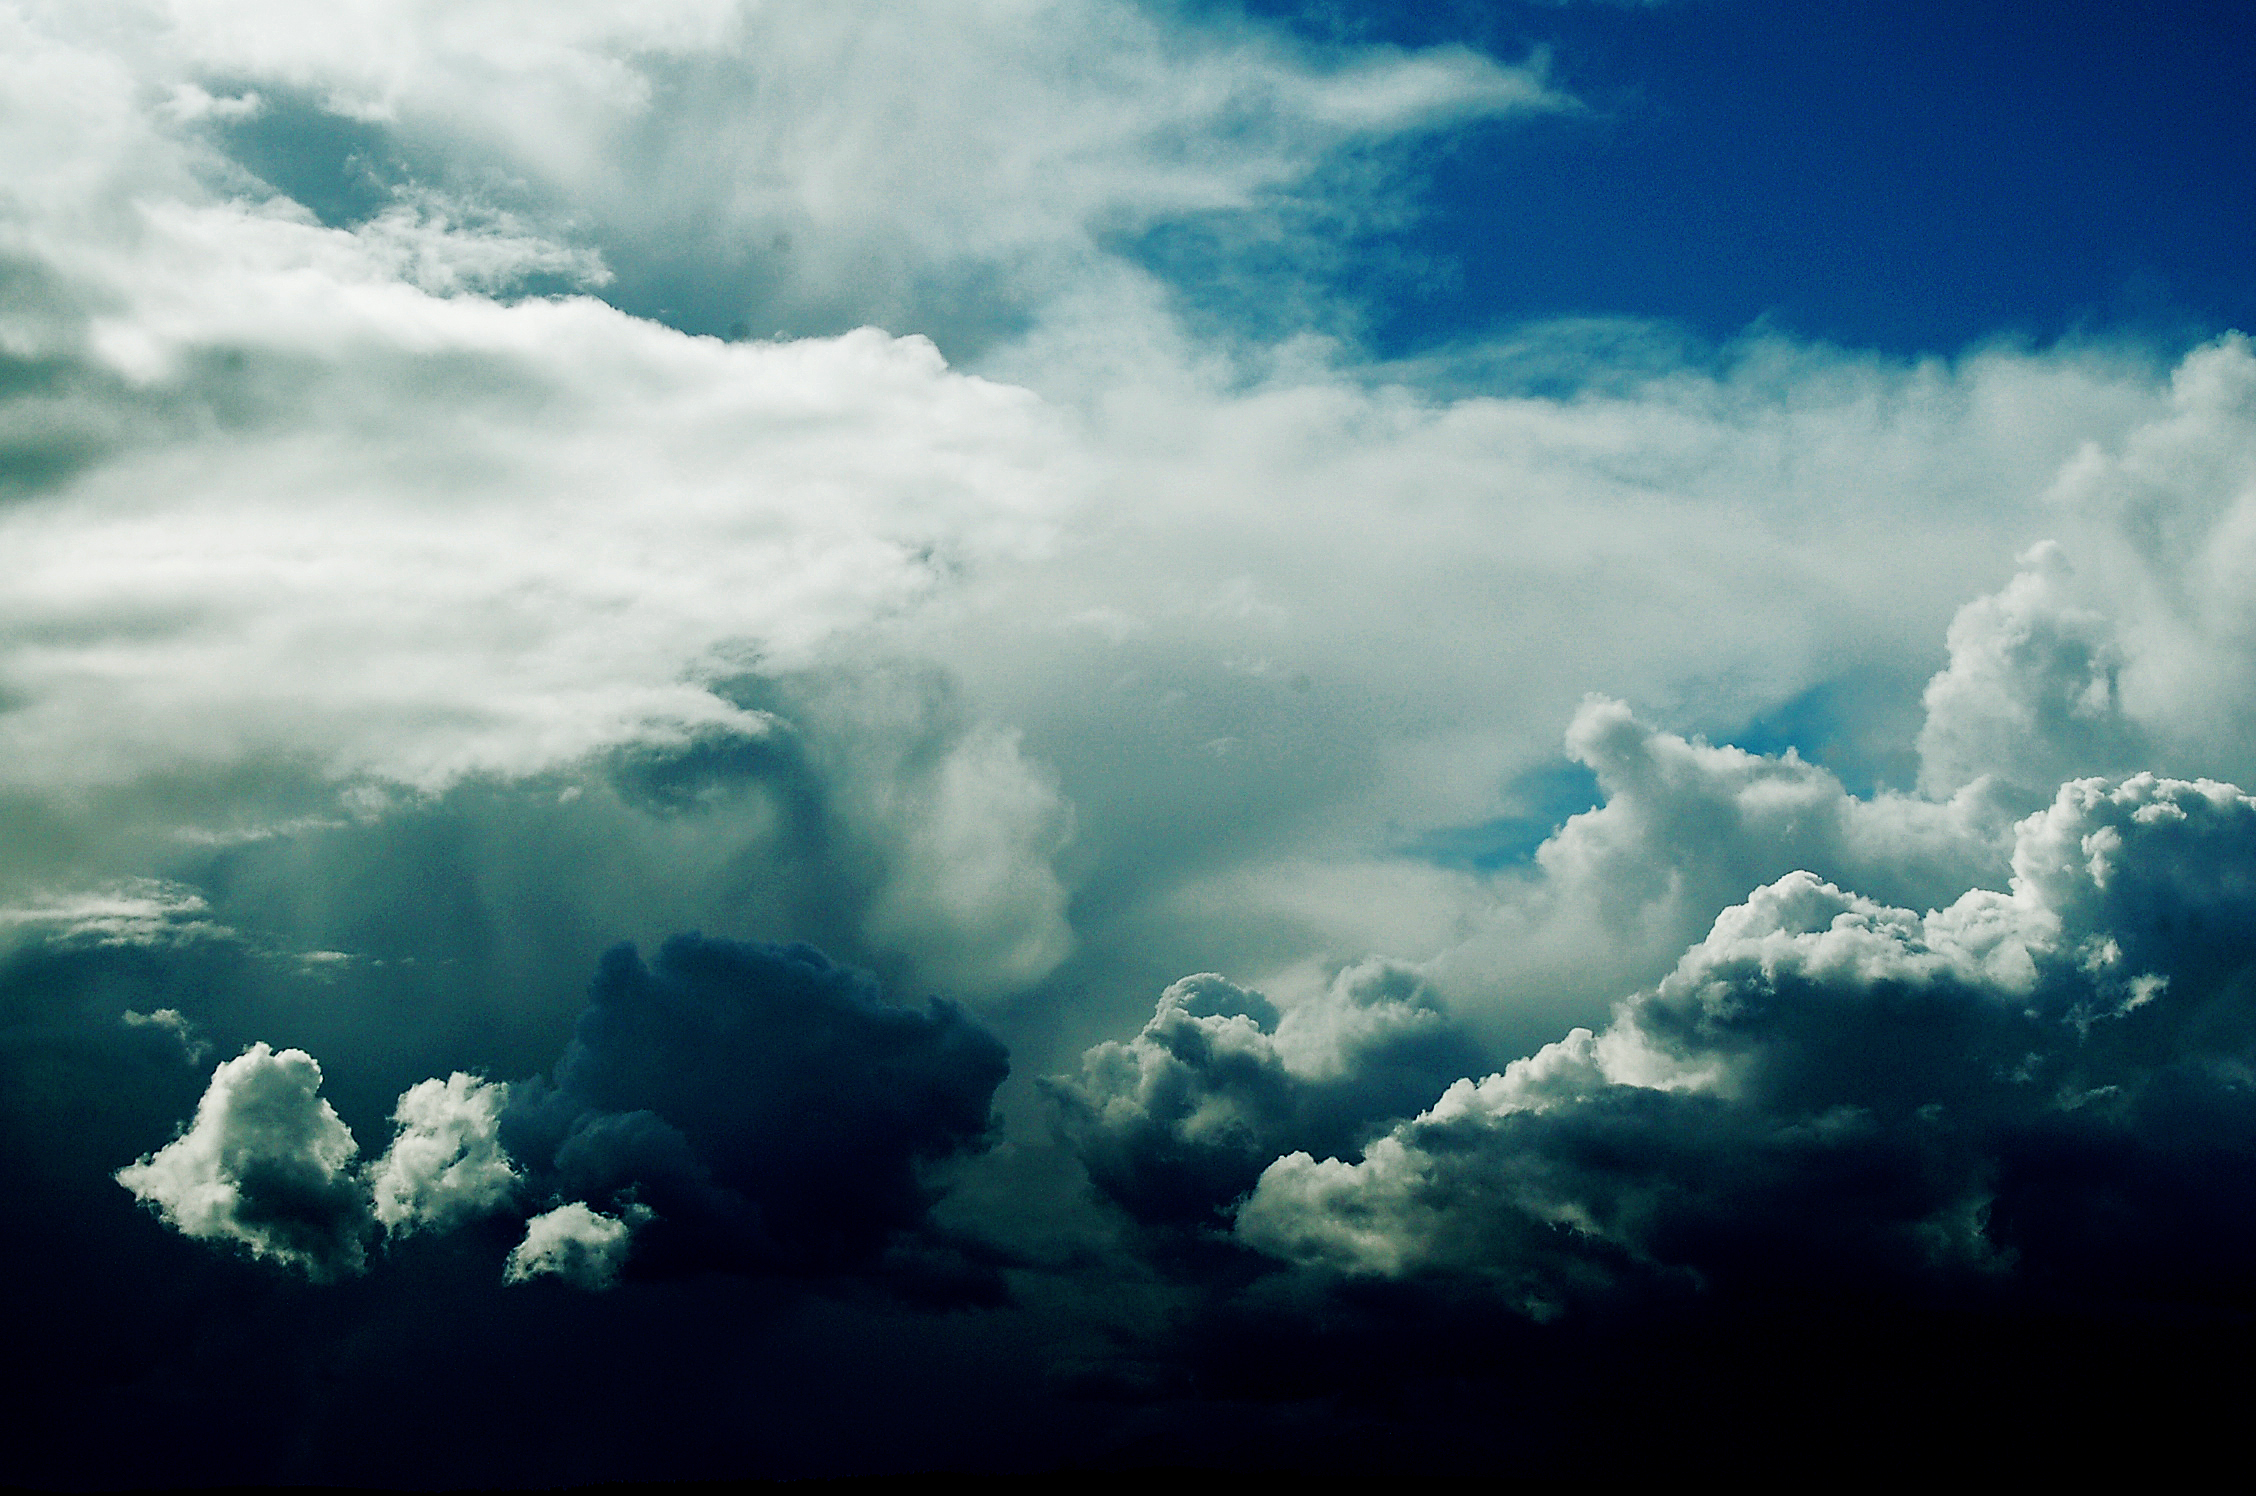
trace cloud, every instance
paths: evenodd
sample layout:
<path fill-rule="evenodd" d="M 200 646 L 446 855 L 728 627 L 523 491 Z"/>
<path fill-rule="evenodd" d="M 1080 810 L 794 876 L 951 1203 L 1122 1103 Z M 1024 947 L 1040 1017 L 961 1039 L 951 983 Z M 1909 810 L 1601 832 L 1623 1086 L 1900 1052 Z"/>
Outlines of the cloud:
<path fill-rule="evenodd" d="M 159 947 L 200 940 L 229 940 L 237 932 L 206 917 L 210 911 L 207 901 L 193 889 L 159 879 L 137 878 L 96 890 L 46 894 L 27 904 L 0 909 L 0 931 L 23 932 L 54 942 L 112 947 Z"/>
<path fill-rule="evenodd" d="M 147 1013 L 128 1009 L 120 1015 L 121 1022 L 129 1028 L 155 1028 L 171 1034 L 179 1044 L 183 1057 L 191 1064 L 200 1063 L 209 1051 L 210 1043 L 196 1036 L 193 1023 L 174 1008 L 159 1008 Z"/>
<path fill-rule="evenodd" d="M 299 1049 L 273 1050 L 261 1042 L 217 1067 L 189 1128 L 175 1141 L 116 1172 L 117 1181 L 189 1238 L 236 1243 L 254 1256 L 301 1270 L 317 1282 L 358 1274 L 365 1268 L 364 1235 L 370 1220 L 366 1193 L 351 1163 L 358 1146 L 349 1129 L 319 1094 L 322 1077 L 319 1063 Z"/>
<path fill-rule="evenodd" d="M 117 1172 L 116 1179 L 189 1238 L 232 1242 L 323 1282 L 362 1272 L 371 1231 L 396 1240 L 546 1203 L 510 1262 L 508 1282 L 553 1273 L 586 1287 L 604 1286 L 626 1260 L 628 1229 L 639 1229 L 638 1269 L 663 1278 L 706 1271 L 844 1281 L 865 1277 L 930 1302 L 992 1301 L 1002 1293 L 995 1250 L 932 1221 L 946 1164 L 982 1153 L 993 1140 L 992 1097 L 1009 1069 L 1003 1045 L 956 1007 L 935 998 L 919 1010 L 886 1003 L 873 979 L 804 946 L 771 946 L 684 935 L 668 940 L 651 968 L 628 945 L 611 950 L 554 1076 L 504 1085 L 460 1071 L 409 1086 L 393 1106 L 394 1136 L 384 1153 L 362 1169 L 351 1132 L 320 1093 L 321 1067 L 304 1051 L 257 1044 L 218 1069 L 181 1138 Z M 166 1009 L 140 1022 L 185 1033 L 185 1019 Z"/>
<path fill-rule="evenodd" d="M 2170 375 L 2168 406 L 2110 442 L 2089 441 L 2059 472 L 2047 498 L 2058 538 L 2025 554 L 2020 574 L 2001 590 L 1966 605 L 1951 626 L 1951 664 L 1928 687 L 1928 723 L 1920 739 L 1923 784 L 1944 791 L 1985 774 L 2040 797 L 2061 779 L 2147 768 L 2256 780 L 2250 741 L 2249 687 L 2256 682 L 2256 624 L 2247 601 L 2256 560 L 2256 348 L 2236 333 L 2191 352 Z"/>
<path fill-rule="evenodd" d="M 393 1117 L 399 1129 L 387 1151 L 371 1166 L 368 1178 L 375 1221 L 391 1236 L 404 1236 L 425 1229 L 441 1231 L 509 1204 L 521 1179 L 499 1141 L 500 1118 L 509 1101 L 509 1086 L 456 1072 L 445 1079 L 430 1078 L 403 1092 Z"/>
<path fill-rule="evenodd" d="M 304 172 L 304 152 L 244 147 L 321 137 L 325 119 L 354 122 L 364 170 L 383 182 L 426 175 L 512 189 L 517 199 L 595 240 L 622 278 L 617 293 L 707 331 L 838 331 L 867 321 L 988 337 L 1119 258 L 1112 245 L 1156 220 L 1266 207 L 1340 152 L 1477 118 L 1565 108 L 1536 60 L 1514 68 L 1463 49 L 1315 48 L 1246 22 L 1200 24 L 1115 0 L 1038 0 L 973 10 L 924 3 L 887 7 L 881 25 L 856 9 L 806 5 L 581 6 L 569 22 L 496 4 L 440 24 L 420 6 L 388 6 L 351 21 L 273 15 L 251 25 L 232 7 L 175 5 L 165 28 L 139 38 L 138 65 L 163 78 L 250 80 L 273 99 L 297 99 L 303 122 L 270 118 L 265 133 L 214 131 L 255 170 Z"/>
<path fill-rule="evenodd" d="M 529 1219 L 524 1239 L 512 1249 L 504 1269 L 504 1282 L 517 1285 L 544 1276 L 554 1276 L 585 1291 L 611 1288 L 630 1250 L 633 1228 L 632 1219 L 602 1215 L 581 1202 L 572 1201 Z"/>
<path fill-rule="evenodd" d="M 526 1088 L 503 1122 L 516 1156 L 542 1162 L 535 1181 L 586 1200 L 644 1204 L 654 1212 L 636 1262 L 661 1276 L 712 1268 L 743 1273 L 820 1276 L 872 1270 L 896 1238 L 929 1232 L 933 1167 L 988 1145 L 992 1095 L 1009 1069 L 1002 1045 L 952 1005 L 935 1000 L 920 1010 L 887 1004 L 873 981 L 806 946 L 771 946 L 682 935 L 668 941 L 650 967 L 628 946 L 609 952 L 551 1086 Z"/>
<path fill-rule="evenodd" d="M 1578 709 L 1564 738 L 1568 758 L 1591 769 L 1601 804 L 1567 818 L 1537 847 L 1531 866 L 1498 880 L 1496 902 L 1473 935 L 1434 961 L 1431 976 L 1461 1007 L 1477 1013 L 1497 987 L 1534 988 L 1570 1018 L 1661 972 L 1747 889 L 1801 869 L 1898 903 L 1932 906 L 1949 902 L 1971 882 L 2004 878 L 2011 845 L 2011 805 L 1985 783 L 1942 801 L 1891 790 L 1856 797 L 1829 770 L 1794 751 L 1762 755 L 1669 732 L 1642 721 L 1624 703 L 1593 696 Z"/>
<path fill-rule="evenodd" d="M 1098 1044 L 1083 1056 L 1079 1074 L 1045 1079 L 1058 1130 L 1102 1194 L 1145 1224 L 1219 1225 L 1227 1207 L 1248 1193 L 1267 1162 L 1292 1148 L 1342 1152 L 1418 1106 L 1468 1059 L 1471 1046 L 1434 1005 L 1414 971 L 1375 961 L 1342 972 L 1320 996 L 1281 1011 L 1265 997 L 1210 973 L 1184 978 L 1165 990 L 1151 1019 L 1135 1039 Z"/>
<path fill-rule="evenodd" d="M 2073 782 L 2016 830 L 2010 893 L 1976 889 L 1925 915 L 1862 898 L 1802 871 L 1774 881 L 1725 913 L 1664 981 L 1624 1002 L 1603 1032 L 1581 1030 L 1492 1076 L 1456 1081 L 1432 1107 L 1373 1143 L 1356 1163 L 1299 1152 L 1272 1163 L 1236 1220 L 1240 1239 L 1287 1262 L 1356 1276 L 1468 1275 L 1538 1318 L 1656 1282 L 1735 1295 L 1804 1289 L 1865 1299 L 1956 1281 L 2040 1285 L 2088 1300 L 2182 1295 L 2214 1307 L 2232 1294 L 2219 1262 L 2256 1241 L 2256 1219 L 2233 1201 L 2256 1145 L 2248 1088 L 2251 897 L 2256 897 L 2256 801 L 2223 784 L 2139 777 Z M 2122 1197 L 2139 1200 L 2135 1224 L 2116 1218 L 2117 1258 L 2094 1254 L 2076 1234 Z M 2183 1256 L 2178 1244 L 2195 1229 L 2232 1245 Z M 2188 1150 L 2219 1150 L 2220 1172 L 2205 1179 Z M 2140 1276 L 2174 1260 L 2165 1282 Z"/>
<path fill-rule="evenodd" d="M 1924 784 L 1944 793 L 1987 775 L 2023 791 L 2042 790 L 2082 771 L 2123 771 L 2152 753 L 2144 735 L 2123 711 L 2120 680 L 2125 657 L 2112 620 L 2068 600 L 2068 566 L 2061 549 L 2048 541 L 2021 558 L 2025 569 L 1999 593 L 1970 602 L 1951 623 L 1949 666 L 1929 683 L 1924 697 L 1928 716 L 1919 739 Z"/>

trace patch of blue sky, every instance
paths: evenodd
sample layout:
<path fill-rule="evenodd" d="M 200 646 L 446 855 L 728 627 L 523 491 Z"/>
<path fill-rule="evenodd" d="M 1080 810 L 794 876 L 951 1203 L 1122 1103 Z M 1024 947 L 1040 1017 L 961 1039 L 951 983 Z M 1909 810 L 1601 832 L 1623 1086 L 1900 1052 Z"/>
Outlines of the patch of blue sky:
<path fill-rule="evenodd" d="M 1915 742 L 1923 719 L 1924 673 L 1865 670 L 1825 680 L 1777 704 L 1734 729 L 1710 736 L 1752 753 L 1778 757 L 1790 749 L 1833 773 L 1849 793 L 1865 799 L 1883 789 L 1910 790 L 1915 787 L 1919 765 Z"/>
<path fill-rule="evenodd" d="M 327 110 L 316 99 L 264 85 L 258 89 L 262 107 L 242 117 L 221 120 L 211 127 L 223 152 L 271 188 L 293 200 L 328 227 L 351 228 L 372 219 L 393 203 L 397 190 L 417 176 L 393 130 L 381 123 L 352 118 Z"/>
<path fill-rule="evenodd" d="M 1487 122 L 1427 142 L 1414 162 L 1416 213 L 1362 232 L 1354 253 L 1331 256 L 1334 291 L 1359 305 L 1366 345 L 1386 358 L 1535 320 L 1609 315 L 1676 322 L 1711 340 L 1728 340 L 1756 324 L 1815 339 L 1894 353 L 1949 352 L 1984 341 L 2126 333 L 2180 347 L 2229 327 L 2256 327 L 2256 154 L 2245 149 L 2256 88 L 2256 8 L 2225 3 L 2000 5 L 1898 0 L 1825 8 L 1779 0 L 1689 0 L 1663 5 L 1247 0 L 1246 11 L 1319 40 L 1470 45 L 1513 61 L 1540 47 L 1583 112 Z"/>
<path fill-rule="evenodd" d="M 1531 766 L 1510 778 L 1501 793 L 1504 814 L 1474 825 L 1439 828 L 1419 835 L 1401 849 L 1405 855 L 1446 867 L 1493 872 L 1529 864 L 1540 846 L 1573 816 L 1597 807 L 1603 801 L 1596 775 L 1584 765 L 1562 757 Z"/>

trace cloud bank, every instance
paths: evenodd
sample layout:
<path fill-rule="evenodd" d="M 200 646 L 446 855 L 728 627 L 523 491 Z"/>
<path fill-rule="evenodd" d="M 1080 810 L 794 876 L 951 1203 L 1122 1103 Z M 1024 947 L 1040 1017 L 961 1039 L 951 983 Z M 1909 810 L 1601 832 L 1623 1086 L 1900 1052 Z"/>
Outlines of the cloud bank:
<path fill-rule="evenodd" d="M 1453 270 L 1418 232 L 1434 183 L 1546 141 L 1651 128 L 1622 99 L 1584 98 L 1575 48 L 1392 44 L 1347 18 L 1099 0 L 948 5 L 379 3 L 321 15 L 234 0 L 155 0 L 101 15 L 0 3 L 0 1122 L 12 1271 L 57 1290 L 20 1311 L 24 1356 L 54 1366 L 26 1478 L 471 1486 L 925 1470 L 1309 1463 L 1570 1469 L 1642 1375 L 1745 1402 L 1704 1434 L 1735 1437 L 1796 1346 L 1812 1386 L 1857 1385 L 1901 1325 L 1934 1326 L 1939 1350 L 2065 1343 L 2009 1369 L 2098 1386 L 2243 1322 L 2250 1300 L 2256 761 L 2256 348 L 2220 328 L 1882 355 L 1759 324 L 1719 344 L 1629 316 L 1399 331 L 1389 299 L 1435 305 Z M 401 1388 L 493 1417 L 365 1432 Z M 292 1440 L 210 1441 L 247 1404 Z M 1656 1410 L 1654 1448 L 1706 1417 Z M 508 1377 L 455 1348 L 511 1346 Z"/>

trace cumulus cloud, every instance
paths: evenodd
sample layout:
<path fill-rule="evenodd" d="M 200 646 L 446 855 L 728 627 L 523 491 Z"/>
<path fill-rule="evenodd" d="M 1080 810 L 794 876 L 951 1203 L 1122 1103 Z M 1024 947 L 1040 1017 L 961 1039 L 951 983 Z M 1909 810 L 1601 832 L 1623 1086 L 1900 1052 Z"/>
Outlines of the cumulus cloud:
<path fill-rule="evenodd" d="M 390 1236 L 405 1236 L 424 1229 L 443 1231 L 508 1204 L 520 1178 L 499 1140 L 500 1118 L 508 1103 L 509 1087 L 457 1071 L 445 1079 L 429 1078 L 403 1093 L 393 1116 L 398 1130 L 389 1148 L 369 1169 L 368 1181 L 375 1220 Z"/>
<path fill-rule="evenodd" d="M 259 1042 L 217 1068 L 192 1122 L 180 1138 L 116 1172 L 117 1181 L 188 1237 L 236 1244 L 254 1256 L 300 1270 L 318 1282 L 362 1272 L 365 1262 L 364 1234 L 371 1218 L 365 1190 L 351 1163 L 358 1147 L 349 1129 L 320 1093 L 320 1064 L 300 1049 L 273 1050 Z"/>
<path fill-rule="evenodd" d="M 684 935 L 668 940 L 650 967 L 628 946 L 606 955 L 570 1045 L 547 1087 L 527 1087 L 503 1123 L 517 1157 L 542 1162 L 537 1181 L 585 1200 L 644 1204 L 655 1212 L 636 1260 L 658 1274 L 706 1269 L 811 1276 L 872 1270 L 895 1239 L 925 1232 L 938 1193 L 931 1168 L 987 1146 L 992 1095 L 1009 1069 L 1003 1046 L 958 1009 L 937 999 L 918 1010 L 887 1003 L 869 976 L 834 964 L 812 947 L 759 945 Z"/>
<path fill-rule="evenodd" d="M 1079 1074 L 1045 1079 L 1060 1131 L 1099 1191 L 1143 1223 L 1177 1225 L 1218 1225 L 1226 1208 L 1248 1192 L 1267 1163 L 1289 1149 L 1344 1151 L 1419 1106 L 1469 1058 L 1470 1045 L 1436 1007 L 1414 971 L 1373 961 L 1342 972 L 1322 994 L 1282 1011 L 1265 997 L 1210 974 L 1187 977 L 1165 989 L 1153 1017 L 1133 1040 L 1101 1043 L 1084 1054 Z"/>
<path fill-rule="evenodd" d="M 1967 604 L 1950 625 L 1950 664 L 1929 683 L 1924 696 L 1927 716 L 1919 741 L 1923 783 L 1944 793 L 1988 775 L 2020 790 L 2040 792 L 2084 771 L 2123 771 L 2151 753 L 2144 735 L 2122 709 L 2120 676 L 2126 660 L 2112 619 L 2071 601 L 2067 560 L 2058 545 L 2047 542 L 2021 558 L 2025 569 L 2001 591 Z"/>
<path fill-rule="evenodd" d="M 600 1290 L 612 1287 L 631 1247 L 634 1211 L 630 1208 L 622 1218 L 597 1213 L 583 1202 L 569 1202 L 529 1219 L 523 1240 L 512 1249 L 504 1268 L 504 1282 L 517 1285 L 550 1275 L 584 1290 Z"/>
<path fill-rule="evenodd" d="M 351 1131 L 319 1093 L 322 1069 L 306 1052 L 258 1044 L 219 1067 L 183 1136 L 116 1173 L 116 1179 L 187 1237 L 231 1243 L 324 1282 L 363 1271 L 371 1231 L 393 1239 L 445 1231 L 546 1198 L 508 1264 L 508 1282 L 553 1274 L 584 1287 L 605 1287 L 626 1262 L 629 1231 L 645 1227 L 637 1261 L 661 1277 L 705 1270 L 811 1278 L 869 1276 L 936 1303 L 994 1299 L 1001 1291 L 991 1251 L 939 1228 L 929 1214 L 944 1192 L 940 1167 L 983 1151 L 993 1139 L 992 1097 L 1009 1069 L 1003 1045 L 949 1002 L 893 1006 L 867 974 L 836 965 L 810 946 L 770 946 L 683 935 L 666 942 L 653 968 L 625 945 L 606 956 L 572 1041 L 551 1077 L 505 1085 L 459 1071 L 412 1085 L 397 1098 L 391 1145 L 363 1169 Z M 177 1011 L 127 1018 L 187 1036 Z"/>
<path fill-rule="evenodd" d="M 2072 782 L 2016 831 L 2010 892 L 1975 890 L 1926 915 L 1863 898 L 1801 871 L 1774 881 L 1728 911 L 1662 982 L 1624 1002 L 1604 1031 L 1583 1030 L 1483 1080 L 1463 1079 L 1352 1162 L 1299 1152 L 1272 1163 L 1236 1220 L 1241 1240 L 1288 1261 L 1351 1275 L 1470 1275 L 1540 1318 L 1632 1282 L 1753 1292 L 1815 1284 L 1861 1296 L 1956 1279 L 2029 1283 L 2105 1298 L 2186 1292 L 2217 1303 L 2220 1261 L 2256 1241 L 2256 1218 L 2234 1203 L 2252 1146 L 2246 989 L 2256 962 L 2249 901 L 2256 888 L 2256 801 L 2223 784 L 2139 777 Z M 2116 1260 L 2093 1253 L 2078 1234 L 2121 1197 L 2140 1201 L 2137 1224 L 2117 1222 Z M 2141 1280 L 2196 1228 L 2234 1244 L 2180 1258 L 2167 1284 Z M 2188 1150 L 2218 1150 L 2220 1173 L 2206 1180 Z M 2223 1131 L 2198 1138 L 2180 1127 L 2192 1115 Z"/>
<path fill-rule="evenodd" d="M 1833 772 L 1793 750 L 1764 755 L 1667 732 L 1637 718 L 1625 703 L 1594 696 L 1576 712 L 1565 737 L 1567 756 L 1591 771 L 1602 803 L 1568 818 L 1540 844 L 1526 873 L 1504 879 L 1478 933 L 1434 962 L 1434 978 L 1460 1002 L 1478 1008 L 1482 992 L 1504 986 L 1533 987 L 1561 1006 L 1611 1000 L 1622 988 L 1652 979 L 1748 889 L 1800 868 L 1901 904 L 1946 904 L 1971 882 L 2004 878 L 2011 844 L 2010 802 L 1985 783 L 1942 801 L 1891 790 L 1852 796 Z"/>
<path fill-rule="evenodd" d="M 1984 774 L 2042 797 L 2060 779 L 2153 767 L 2169 772 L 2256 778 L 2250 751 L 2249 686 L 2256 681 L 2256 627 L 2247 602 L 2256 563 L 2256 353 L 2245 336 L 2231 335 L 2190 353 L 2171 374 L 2167 406 L 2111 441 L 2092 441 L 2063 465 L 2047 496 L 2058 539 L 2030 550 L 2010 584 L 1963 607 L 1950 629 L 1951 664 L 1927 689 L 1928 722 L 1920 740 L 1923 784 L 1944 792 Z"/>

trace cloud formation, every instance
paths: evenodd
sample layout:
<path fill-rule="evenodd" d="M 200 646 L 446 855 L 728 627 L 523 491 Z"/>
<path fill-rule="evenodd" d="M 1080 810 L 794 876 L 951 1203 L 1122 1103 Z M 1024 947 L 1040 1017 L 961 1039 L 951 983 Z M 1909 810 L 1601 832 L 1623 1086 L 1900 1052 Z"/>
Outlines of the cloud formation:
<path fill-rule="evenodd" d="M 956 1007 L 936 999 L 919 1010 L 887 1004 L 868 975 L 836 965 L 809 946 L 772 946 L 681 935 L 668 940 L 651 966 L 626 946 L 606 955 L 572 1039 L 548 1086 L 526 1086 L 503 1123 L 517 1157 L 541 1161 L 534 1180 L 570 1198 L 645 1206 L 655 1213 L 634 1256 L 637 1267 L 660 1275 L 715 1269 L 752 1274 L 823 1276 L 870 1270 L 898 1238 L 925 1232 L 937 1195 L 931 1168 L 987 1146 L 992 1096 L 1009 1069 L 1003 1046 Z"/>
<path fill-rule="evenodd" d="M 508 1204 L 521 1179 L 499 1141 L 500 1119 L 509 1099 L 509 1086 L 457 1072 L 444 1079 L 430 1078 L 403 1092 L 393 1117 L 398 1129 L 386 1152 L 370 1166 L 368 1180 L 376 1223 L 390 1236 L 405 1236 L 420 1230 L 444 1231 Z"/>
<path fill-rule="evenodd" d="M 1950 628 L 1951 663 L 1927 689 L 1928 721 L 1920 739 L 1923 783 L 1943 792 L 1985 774 L 2040 796 L 2062 779 L 2166 765 L 2176 772 L 2256 780 L 2248 745 L 2250 684 L 2256 681 L 2256 635 L 2247 600 L 2256 552 L 2256 348 L 2235 333 L 2189 353 L 2170 375 L 2168 406 L 2113 443 L 2091 443 L 2062 466 L 2047 496 L 2058 540 L 2032 549 L 2007 587 L 1964 606 Z"/>
<path fill-rule="evenodd" d="M 320 1064 L 301 1050 L 274 1051 L 261 1042 L 218 1067 L 189 1127 L 178 1139 L 116 1172 L 116 1180 L 181 1233 L 194 1238 L 237 1244 L 253 1256 L 301 1270 L 316 1281 L 329 1281 L 364 1271 L 364 1236 L 370 1217 L 366 1192 L 351 1162 L 358 1148 L 350 1130 L 320 1093 Z"/>
<path fill-rule="evenodd" d="M 515 1285 L 552 1275 L 579 1289 L 598 1291 L 612 1287 L 631 1247 L 632 1221 L 597 1213 L 581 1201 L 558 1206 L 529 1219 L 523 1240 L 512 1249 L 504 1268 L 504 1282 Z"/>
<path fill-rule="evenodd" d="M 1548 1418 L 1547 1372 L 1585 1357 L 1608 1416 L 1630 1400 L 1612 1378 L 1709 1304 L 1725 1329 L 1974 1303 L 2012 1328 L 2245 1313 L 2256 1180 L 2250 944 L 2256 724 L 2256 353 L 2237 335 L 2182 349 L 2111 335 L 1900 355 L 1807 342 L 1767 321 L 1721 343 L 1609 311 L 1530 327 L 1443 325 L 1455 294 L 1425 183 L 1519 170 L 1588 125 L 1620 144 L 1651 122 L 1570 92 L 1576 53 L 1365 41 L 1444 19 L 1116 0 L 367 4 L 339 11 L 186 0 L 94 12 L 0 0 L 0 1141 L 16 1191 L 9 1270 L 80 1281 L 26 1311 L 71 1480 L 126 1387 L 130 1478 L 479 1485 L 997 1463 L 1243 1452 L 1312 1409 L 1400 1461 L 1444 1422 L 1514 1432 Z M 361 1437 L 404 1374 L 492 1419 Z M 522 1348 L 509 1379 L 431 1362 L 427 1345 L 475 1333 Z M 250 1402 L 296 1434 L 251 1454 L 197 1436 Z M 450 1441 L 513 1451 L 483 1464 L 422 1458 Z M 269 1269 L 353 1289 L 276 1292 Z"/>
<path fill-rule="evenodd" d="M 1282 1012 L 1265 997 L 1210 973 L 1187 977 L 1166 988 L 1151 1019 L 1133 1040 L 1101 1043 L 1084 1054 L 1079 1074 L 1044 1080 L 1060 1131 L 1099 1191 L 1138 1220 L 1153 1225 L 1214 1226 L 1250 1188 L 1270 1160 L 1291 1149 L 1343 1152 L 1365 1141 L 1368 1133 L 1417 1107 L 1470 1057 L 1471 1045 L 1436 1007 L 1414 971 L 1374 961 L 1342 972 L 1322 994 Z"/>
<path fill-rule="evenodd" d="M 1860 1297 L 1962 1279 L 2036 1282 L 2099 1298 L 2230 1292 L 2206 1247 L 2162 1281 L 2143 1278 L 2193 1230 L 2256 1241 L 2256 1219 L 2232 1203 L 2244 1170 L 2237 1162 L 2204 1179 L 2188 1149 L 2250 1157 L 2248 981 L 2256 967 L 2256 801 L 2227 785 L 2139 777 L 2074 781 L 2016 830 L 2010 893 L 1975 890 L 1926 915 L 1861 898 L 1803 871 L 1776 880 L 1728 911 L 1660 984 L 1626 1001 L 1603 1032 L 1580 1031 L 1482 1080 L 1463 1079 L 1352 1162 L 1297 1152 L 1270 1165 L 1236 1221 L 1240 1239 L 1285 1261 L 1354 1275 L 1468 1274 L 1539 1317 L 1655 1280 L 1742 1294 L 1815 1282 Z M 2112 1259 L 2079 1235 L 2124 1196 L 2140 1200 L 2136 1226 L 2118 1221 Z M 2194 1115 L 2216 1132 L 2181 1131 Z"/>

